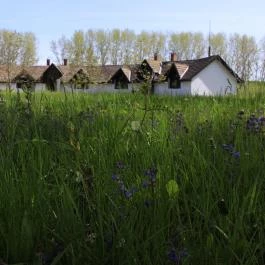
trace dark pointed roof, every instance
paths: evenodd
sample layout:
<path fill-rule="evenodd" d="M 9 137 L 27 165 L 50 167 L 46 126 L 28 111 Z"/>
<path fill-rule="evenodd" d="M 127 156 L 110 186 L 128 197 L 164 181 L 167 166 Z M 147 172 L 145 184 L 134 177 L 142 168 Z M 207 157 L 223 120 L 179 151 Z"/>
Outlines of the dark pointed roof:
<path fill-rule="evenodd" d="M 146 63 L 154 75 L 155 76 L 154 81 L 158 82 L 165 81 L 168 73 L 173 65 L 177 71 L 181 81 L 189 81 L 209 65 L 216 60 L 222 64 L 236 79 L 239 82 L 243 82 L 239 77 L 228 65 L 221 57 L 217 55 L 216 55 L 194 60 L 170 61 L 162 62 L 154 59 L 144 60 L 141 64 L 127 65 L 115 65 L 93 66 L 84 66 L 58 65 L 52 64 L 49 66 L 29 66 L 25 67 L 21 66 L 12 66 L 12 70 L 8 75 L 8 69 L 6 65 L 0 65 L 0 82 L 8 82 L 9 77 L 12 81 L 18 74 L 23 72 L 28 74 L 36 82 L 42 82 L 47 73 L 52 73 L 57 78 L 61 78 L 62 81 L 68 83 L 81 69 L 87 75 L 90 82 L 93 83 L 107 83 L 120 69 L 127 78 L 129 82 L 142 82 L 139 78 L 139 73 L 141 70 L 142 65 Z"/>
<path fill-rule="evenodd" d="M 171 62 L 164 62 L 165 67 L 169 64 L 175 63 L 178 69 L 183 75 L 180 74 L 182 82 L 183 81 L 191 81 L 193 77 L 194 77 L 209 65 L 216 60 L 220 62 L 236 79 L 238 82 L 242 82 L 242 81 L 239 77 L 228 65 L 219 55 L 215 55 L 211 56 L 199 59 L 191 60 L 186 60 Z"/>
<path fill-rule="evenodd" d="M 120 67 L 111 77 L 109 80 L 109 82 L 110 82 L 116 79 L 117 77 L 122 76 L 126 78 L 127 80 L 127 82 L 131 82 L 131 69 L 128 67 L 127 67 L 123 66 L 125 67 Z"/>

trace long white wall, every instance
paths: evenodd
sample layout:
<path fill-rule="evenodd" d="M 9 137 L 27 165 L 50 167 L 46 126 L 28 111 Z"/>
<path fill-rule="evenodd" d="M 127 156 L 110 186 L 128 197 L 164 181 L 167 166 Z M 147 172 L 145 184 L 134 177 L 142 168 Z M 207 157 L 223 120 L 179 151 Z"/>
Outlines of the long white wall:
<path fill-rule="evenodd" d="M 73 89 L 70 84 L 60 85 L 59 89 L 58 90 L 62 92 L 66 92 L 85 93 L 102 93 L 106 92 L 113 93 L 131 93 L 132 91 L 132 84 L 130 84 L 128 85 L 128 89 L 116 89 L 114 88 L 114 84 L 106 83 L 102 84 L 90 84 L 88 89 Z"/>
<path fill-rule="evenodd" d="M 218 61 L 214 61 L 194 77 L 193 78 L 191 84 L 191 95 L 219 95 L 232 94 L 236 93 L 236 87 L 237 83 L 235 77 Z M 229 85 L 228 78 L 232 85 L 231 89 L 230 91 Z"/>
<path fill-rule="evenodd" d="M 34 87 L 34 91 L 38 92 L 46 90 L 46 85 L 43 83 L 35 83 Z M 8 89 L 8 83 L 0 83 L 0 90 L 4 91 Z M 17 91 L 17 87 L 16 83 L 11 83 L 11 90 Z M 22 92 L 22 89 L 20 89 L 18 90 Z"/>
<path fill-rule="evenodd" d="M 8 83 L 0 83 L 0 90 L 5 91 L 7 90 L 9 86 L 8 87 Z M 16 83 L 11 83 L 11 90 L 16 90 Z"/>
<path fill-rule="evenodd" d="M 35 91 L 38 92 L 47 90 L 46 87 L 47 86 L 43 83 L 36 83 L 35 86 Z"/>
<path fill-rule="evenodd" d="M 181 87 L 177 89 L 174 88 L 174 89 L 168 87 L 168 82 L 160 83 L 156 83 L 154 87 L 154 94 L 163 95 L 170 95 L 174 96 L 179 95 L 187 95 L 191 94 L 191 82 L 187 81 L 183 82 L 181 82 Z"/>

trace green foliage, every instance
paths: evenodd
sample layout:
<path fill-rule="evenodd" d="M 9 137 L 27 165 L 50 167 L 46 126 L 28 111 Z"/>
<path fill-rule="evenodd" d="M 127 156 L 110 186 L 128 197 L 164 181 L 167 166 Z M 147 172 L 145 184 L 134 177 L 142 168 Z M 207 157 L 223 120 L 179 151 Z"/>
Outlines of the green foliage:
<path fill-rule="evenodd" d="M 176 181 L 174 180 L 169 180 L 167 184 L 166 183 L 166 187 L 169 197 L 176 197 L 179 192 L 179 187 Z"/>
<path fill-rule="evenodd" d="M 119 94 L 105 95 L 70 94 L 66 97 L 60 93 L 26 94 L 0 94 L 0 178 L 0 261 L 7 264 L 122 264 L 176 264 L 180 260 L 179 264 L 264 264 L 265 226 L 264 208 L 264 142 L 264 96 L 261 84 L 251 84 L 252 96 L 247 96 L 243 89 L 238 96 L 214 97 L 147 97 L 137 93 L 128 95 Z"/>

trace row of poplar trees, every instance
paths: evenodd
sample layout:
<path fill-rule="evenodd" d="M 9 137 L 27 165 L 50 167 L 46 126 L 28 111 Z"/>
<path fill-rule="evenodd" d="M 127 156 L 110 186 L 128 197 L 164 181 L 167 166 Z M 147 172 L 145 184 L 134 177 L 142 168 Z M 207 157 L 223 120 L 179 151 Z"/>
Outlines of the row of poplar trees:
<path fill-rule="evenodd" d="M 58 39 L 51 42 L 51 51 L 57 63 L 61 64 L 66 57 L 69 63 L 74 65 L 111 64 L 128 64 L 139 63 L 145 58 L 149 58 L 153 57 L 154 53 L 158 53 L 162 60 L 169 60 L 169 56 L 170 52 L 176 52 L 178 60 L 195 59 L 207 56 L 209 43 L 211 47 L 211 55 L 219 54 L 244 80 L 255 79 L 265 80 L 265 39 L 257 41 L 253 36 L 244 35 L 236 33 L 232 34 L 218 33 L 207 36 L 200 32 L 150 32 L 144 31 L 137 33 L 132 30 L 127 30 L 114 29 L 112 30 L 99 30 L 75 31 L 71 37 L 62 36 Z M 14 31 L 0 30 L 0 64 L 15 64 L 32 65 L 37 63 L 37 53 L 36 36 L 32 33 L 19 33 Z"/>

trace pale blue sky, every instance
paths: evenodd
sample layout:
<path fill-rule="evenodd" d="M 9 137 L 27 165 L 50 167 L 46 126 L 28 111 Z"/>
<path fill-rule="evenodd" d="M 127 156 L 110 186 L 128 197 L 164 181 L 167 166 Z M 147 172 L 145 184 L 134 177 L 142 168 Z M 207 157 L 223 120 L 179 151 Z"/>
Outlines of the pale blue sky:
<path fill-rule="evenodd" d="M 70 38 L 75 30 L 125 28 L 131 29 L 138 33 L 142 30 L 169 32 L 194 31 L 199 31 L 207 34 L 209 27 L 209 21 L 211 21 L 211 28 L 214 33 L 220 32 L 231 33 L 237 32 L 254 36 L 258 41 L 265 36 L 265 0 L 254 0 L 250 1 L 242 0 L 221 0 L 217 1 L 203 0 L 190 0 L 186 1 L 168 0 L 155 0 L 151 1 L 137 0 L 126 1 L 116 0 L 109 1 L 105 0 L 77 0 L 73 1 L 63 0 L 48 0 L 44 1 L 36 0 L 0 0 L 1 5 L 0 28 L 14 30 L 21 32 L 31 31 L 35 34 L 38 40 L 38 50 L 39 64 L 44 64 L 47 57 L 53 57 L 50 48 L 50 42 L 57 39 L 63 35 Z"/>

